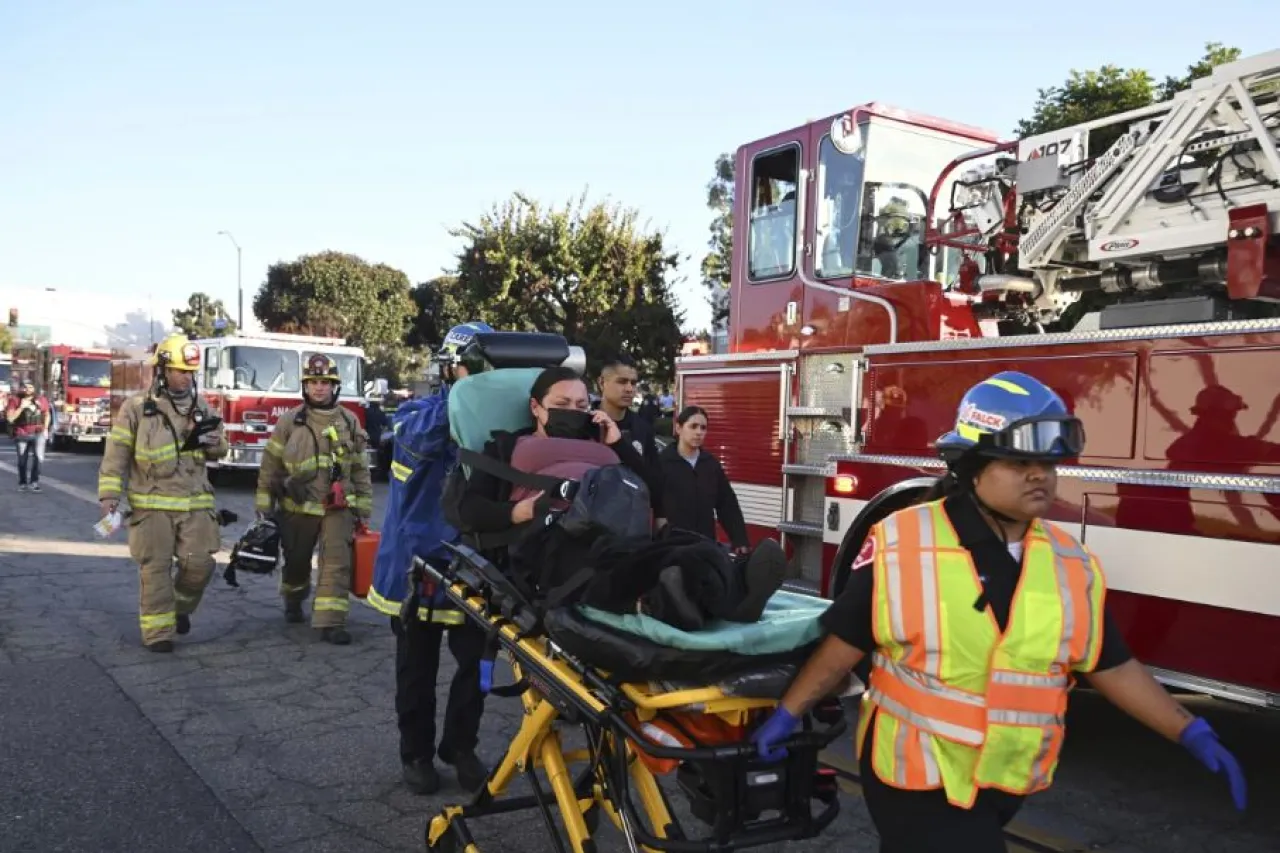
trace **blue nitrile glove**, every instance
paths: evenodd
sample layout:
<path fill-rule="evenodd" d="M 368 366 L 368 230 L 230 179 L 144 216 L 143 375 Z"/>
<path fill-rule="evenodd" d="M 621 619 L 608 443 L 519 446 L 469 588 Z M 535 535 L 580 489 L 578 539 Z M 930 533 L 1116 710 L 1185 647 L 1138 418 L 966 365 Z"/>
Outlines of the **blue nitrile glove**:
<path fill-rule="evenodd" d="M 1236 758 L 1219 742 L 1217 734 L 1203 718 L 1198 717 L 1185 728 L 1179 739 L 1180 743 L 1194 756 L 1211 771 L 1225 774 L 1229 783 L 1231 795 L 1237 809 L 1243 811 L 1246 806 L 1246 781 L 1242 770 Z"/>
<path fill-rule="evenodd" d="M 494 660 L 486 659 L 480 660 L 480 689 L 483 694 L 488 695 L 492 689 L 493 681 Z"/>
<path fill-rule="evenodd" d="M 762 758 L 769 762 L 779 761 L 787 756 L 786 748 L 773 748 L 776 744 L 789 738 L 798 725 L 799 719 L 780 704 L 771 715 L 752 735 L 751 740 L 757 747 Z"/>

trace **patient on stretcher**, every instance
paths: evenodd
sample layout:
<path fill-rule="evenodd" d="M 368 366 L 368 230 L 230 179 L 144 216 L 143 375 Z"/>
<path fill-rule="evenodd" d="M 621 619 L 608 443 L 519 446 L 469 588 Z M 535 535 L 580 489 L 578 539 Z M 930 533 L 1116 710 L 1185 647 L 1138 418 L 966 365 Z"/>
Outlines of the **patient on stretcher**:
<path fill-rule="evenodd" d="M 653 534 L 653 519 L 661 517 L 659 472 L 651 469 L 606 413 L 590 411 L 587 386 L 573 369 L 553 367 L 539 373 L 529 392 L 528 405 L 535 426 L 510 432 L 494 432 L 483 448 L 484 461 L 469 456 L 473 466 L 456 508 L 463 534 L 472 533 L 491 559 L 503 564 L 512 578 L 546 599 L 547 607 L 576 603 L 613 613 L 644 613 L 683 630 L 696 630 L 713 619 L 755 623 L 783 580 L 786 559 L 777 541 L 765 540 L 743 561 L 733 559 L 722 545 L 698 534 L 665 526 Z M 620 483 L 601 511 L 607 523 L 587 535 L 569 532 L 574 526 L 545 522 L 574 503 L 552 488 L 559 481 L 578 482 L 613 465 L 634 473 L 643 484 L 599 477 L 593 481 L 600 488 Z M 485 545 L 486 538 L 502 543 L 502 548 Z"/>

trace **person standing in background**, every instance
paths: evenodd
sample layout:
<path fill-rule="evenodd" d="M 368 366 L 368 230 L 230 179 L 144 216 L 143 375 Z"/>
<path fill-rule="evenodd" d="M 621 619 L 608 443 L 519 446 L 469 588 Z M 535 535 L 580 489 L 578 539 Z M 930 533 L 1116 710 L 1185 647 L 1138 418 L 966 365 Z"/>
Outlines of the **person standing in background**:
<path fill-rule="evenodd" d="M 49 428 L 51 415 L 48 400 L 36 392 L 35 384 L 27 380 L 19 391 L 10 397 L 6 411 L 6 419 L 10 426 L 18 459 L 19 491 L 39 492 L 40 455 L 39 438 Z"/>
<path fill-rule="evenodd" d="M 708 428 L 708 414 L 701 407 L 687 406 L 675 418 L 677 441 L 666 446 L 660 455 L 664 493 L 663 504 L 668 522 L 672 527 L 692 531 L 715 540 L 717 519 L 725 530 L 735 555 L 745 555 L 750 550 L 744 517 L 732 486 L 719 460 L 703 448 Z"/>
<path fill-rule="evenodd" d="M 603 411 L 617 424 L 624 440 L 640 454 L 648 471 L 660 479 L 661 464 L 652 424 L 639 417 L 631 408 L 639 383 L 638 371 L 633 360 L 627 355 L 619 353 L 605 358 L 599 380 L 601 396 L 599 403 L 593 407 Z M 659 527 L 666 523 L 666 513 L 660 508 L 664 489 L 659 488 L 654 492 L 656 521 Z"/>

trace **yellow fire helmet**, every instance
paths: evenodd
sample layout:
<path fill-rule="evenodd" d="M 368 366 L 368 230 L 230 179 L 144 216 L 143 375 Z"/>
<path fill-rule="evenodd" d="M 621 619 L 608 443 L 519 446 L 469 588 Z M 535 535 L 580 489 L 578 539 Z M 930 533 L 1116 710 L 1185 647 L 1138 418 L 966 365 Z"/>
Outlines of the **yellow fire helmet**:
<path fill-rule="evenodd" d="M 319 352 L 308 357 L 302 372 L 303 381 L 314 380 L 325 380 L 335 383 L 340 383 L 337 361 Z"/>
<path fill-rule="evenodd" d="M 184 334 L 173 334 L 164 339 L 156 348 L 148 364 L 162 368 L 169 368 L 189 372 L 199 371 L 200 365 L 200 354 L 199 347 L 190 341 Z"/>

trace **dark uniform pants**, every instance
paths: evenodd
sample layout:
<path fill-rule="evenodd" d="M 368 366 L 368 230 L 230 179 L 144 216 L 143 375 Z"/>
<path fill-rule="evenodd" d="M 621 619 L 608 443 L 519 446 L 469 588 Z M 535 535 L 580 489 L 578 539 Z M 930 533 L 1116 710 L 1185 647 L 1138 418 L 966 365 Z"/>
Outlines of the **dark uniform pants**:
<path fill-rule="evenodd" d="M 302 604 L 311 591 L 312 557 L 318 543 L 319 553 L 316 588 L 311 624 L 315 628 L 339 627 L 345 625 L 349 609 L 349 593 L 351 585 L 355 520 L 350 510 L 333 510 L 321 516 L 290 512 L 283 513 L 280 525 L 281 545 L 284 555 L 280 592 L 287 604 Z"/>
<path fill-rule="evenodd" d="M 1008 853 L 1003 830 L 1020 808 L 1024 798 L 996 790 L 982 790 L 970 810 L 950 805 L 943 790 L 911 791 L 888 786 L 875 775 L 870 762 L 874 737 L 874 727 L 869 732 L 860 759 L 860 768 L 864 800 L 881 840 L 880 853 Z"/>
<path fill-rule="evenodd" d="M 438 752 L 445 761 L 476 748 L 485 695 L 480 691 L 479 666 L 487 640 L 484 630 L 469 621 L 449 628 L 415 619 L 407 625 L 397 618 L 392 618 L 392 628 L 396 636 L 396 707 L 402 762 L 407 764 L 418 760 L 431 761 Z M 457 666 L 448 695 L 440 750 L 436 751 L 436 686 L 442 645 L 446 636 Z"/>

